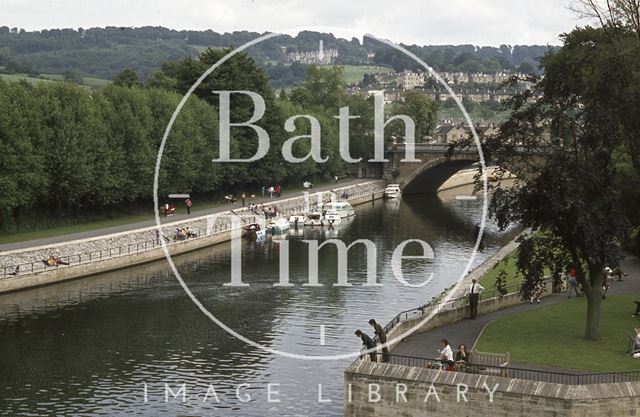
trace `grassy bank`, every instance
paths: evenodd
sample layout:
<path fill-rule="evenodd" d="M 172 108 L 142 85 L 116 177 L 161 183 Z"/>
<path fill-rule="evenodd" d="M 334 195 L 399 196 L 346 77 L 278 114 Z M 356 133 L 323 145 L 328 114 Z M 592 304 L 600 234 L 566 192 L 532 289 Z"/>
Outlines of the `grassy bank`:
<path fill-rule="evenodd" d="M 628 344 L 628 339 L 625 332 L 635 335 L 634 328 L 640 326 L 640 321 L 630 316 L 635 308 L 634 301 L 640 299 L 640 294 L 630 294 L 621 296 L 611 296 L 602 302 L 601 321 L 602 339 L 596 342 L 584 340 L 584 334 L 586 323 L 586 299 L 582 297 L 558 304 L 504 317 L 488 325 L 478 343 L 477 349 L 486 352 L 510 352 L 512 362 L 534 364 L 560 368 L 588 370 L 594 372 L 625 371 L 640 371 L 640 360 L 623 356 Z"/>
<path fill-rule="evenodd" d="M 516 261 L 517 263 L 517 250 L 511 253 L 501 261 L 499 262 L 479 280 L 480 284 L 487 290 L 491 290 L 495 289 L 496 280 L 500 273 L 504 271 L 506 274 L 506 279 L 505 286 L 510 287 L 519 284 L 523 281 L 523 277 L 517 268 Z"/>

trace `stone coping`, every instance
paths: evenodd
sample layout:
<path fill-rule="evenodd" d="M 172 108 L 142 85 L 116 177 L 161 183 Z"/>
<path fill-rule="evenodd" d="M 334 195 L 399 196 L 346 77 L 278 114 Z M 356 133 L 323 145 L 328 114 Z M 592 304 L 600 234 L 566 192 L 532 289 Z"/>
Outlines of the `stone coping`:
<path fill-rule="evenodd" d="M 482 375 L 438 370 L 364 361 L 356 361 L 345 370 L 345 374 L 361 375 L 368 377 L 373 377 L 371 383 L 376 378 L 392 380 L 400 382 L 411 382 L 415 383 L 454 386 L 458 384 L 465 384 L 471 388 L 480 389 L 485 385 L 492 387 L 499 383 L 498 392 L 575 401 L 587 401 L 635 397 L 640 395 L 640 382 L 626 382 L 601 384 L 571 385 L 517 379 L 486 375 Z"/>

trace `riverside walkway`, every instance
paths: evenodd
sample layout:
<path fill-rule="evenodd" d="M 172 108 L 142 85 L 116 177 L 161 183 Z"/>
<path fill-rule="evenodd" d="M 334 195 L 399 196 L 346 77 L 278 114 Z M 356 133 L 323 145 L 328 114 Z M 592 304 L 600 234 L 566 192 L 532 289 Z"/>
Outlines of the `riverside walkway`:
<path fill-rule="evenodd" d="M 483 315 L 481 309 L 475 321 L 468 319 L 446 326 L 422 333 L 415 333 L 402 341 L 393 351 L 394 355 L 429 358 L 437 356 L 441 338 L 446 338 L 450 342 L 452 347 L 456 347 L 460 344 L 464 344 L 470 349 L 476 342 L 485 326 L 491 322 L 506 316 L 547 306 L 562 303 L 568 300 L 566 293 L 560 293 L 544 297 L 540 303 L 525 303 Z M 627 274 L 623 281 L 617 281 L 609 288 L 608 295 L 619 295 L 633 293 L 640 293 L 640 259 L 634 256 L 628 255 L 621 263 L 621 267 Z M 543 366 L 512 362 L 511 366 L 519 368 L 543 371 L 558 371 L 558 368 L 552 368 Z M 568 373 L 583 373 L 583 371 L 575 370 L 562 370 Z M 634 306 L 629 305 L 629 314 L 633 313 Z"/>
<path fill-rule="evenodd" d="M 119 233 L 154 226 L 155 224 L 155 218 L 151 217 L 146 220 L 109 227 L 59 235 L 43 238 L 3 244 L 0 244 L 0 252 L 29 248 L 61 243 Z M 241 208 L 242 203 L 239 197 L 237 203 L 221 204 L 218 206 L 197 210 L 198 201 L 196 201 L 190 215 L 186 215 L 186 209 L 181 201 L 176 205 L 179 214 L 172 215 L 167 217 L 161 216 L 161 223 L 165 223 L 182 221 L 201 216 L 205 216 L 210 214 L 221 213 L 229 210 Z M 355 185 L 372 181 L 371 179 L 348 179 L 342 180 L 337 183 L 333 182 L 321 185 L 310 190 L 310 193 L 330 191 L 335 188 L 340 188 Z M 261 195 L 254 198 L 246 198 L 246 206 L 252 203 L 256 204 L 271 203 L 278 200 L 277 198 L 262 197 Z M 301 196 L 304 190 L 302 188 L 293 190 L 285 189 L 280 199 Z"/>

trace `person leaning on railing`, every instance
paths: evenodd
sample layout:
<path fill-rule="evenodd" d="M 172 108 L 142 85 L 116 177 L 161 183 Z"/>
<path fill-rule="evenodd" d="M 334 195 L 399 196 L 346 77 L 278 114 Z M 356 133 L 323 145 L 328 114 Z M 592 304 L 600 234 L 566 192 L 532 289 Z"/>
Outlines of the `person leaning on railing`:
<path fill-rule="evenodd" d="M 363 350 L 370 350 L 375 348 L 376 344 L 374 340 L 371 337 L 364 333 L 360 330 L 356 330 L 354 334 L 360 338 L 361 338 L 363 346 Z M 371 362 L 376 362 L 376 352 L 373 350 L 369 352 L 369 355 Z M 362 355 L 361 358 L 362 360 Z"/>

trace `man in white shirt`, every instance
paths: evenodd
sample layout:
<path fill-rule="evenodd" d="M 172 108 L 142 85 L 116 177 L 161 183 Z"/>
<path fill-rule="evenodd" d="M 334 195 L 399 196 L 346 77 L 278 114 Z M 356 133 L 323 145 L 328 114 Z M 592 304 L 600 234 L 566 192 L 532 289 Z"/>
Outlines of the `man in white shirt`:
<path fill-rule="evenodd" d="M 471 283 L 467 289 L 465 295 L 468 295 L 470 308 L 470 319 L 476 319 L 479 298 L 480 293 L 486 289 L 479 284 L 478 284 L 476 279 L 474 277 Z"/>

